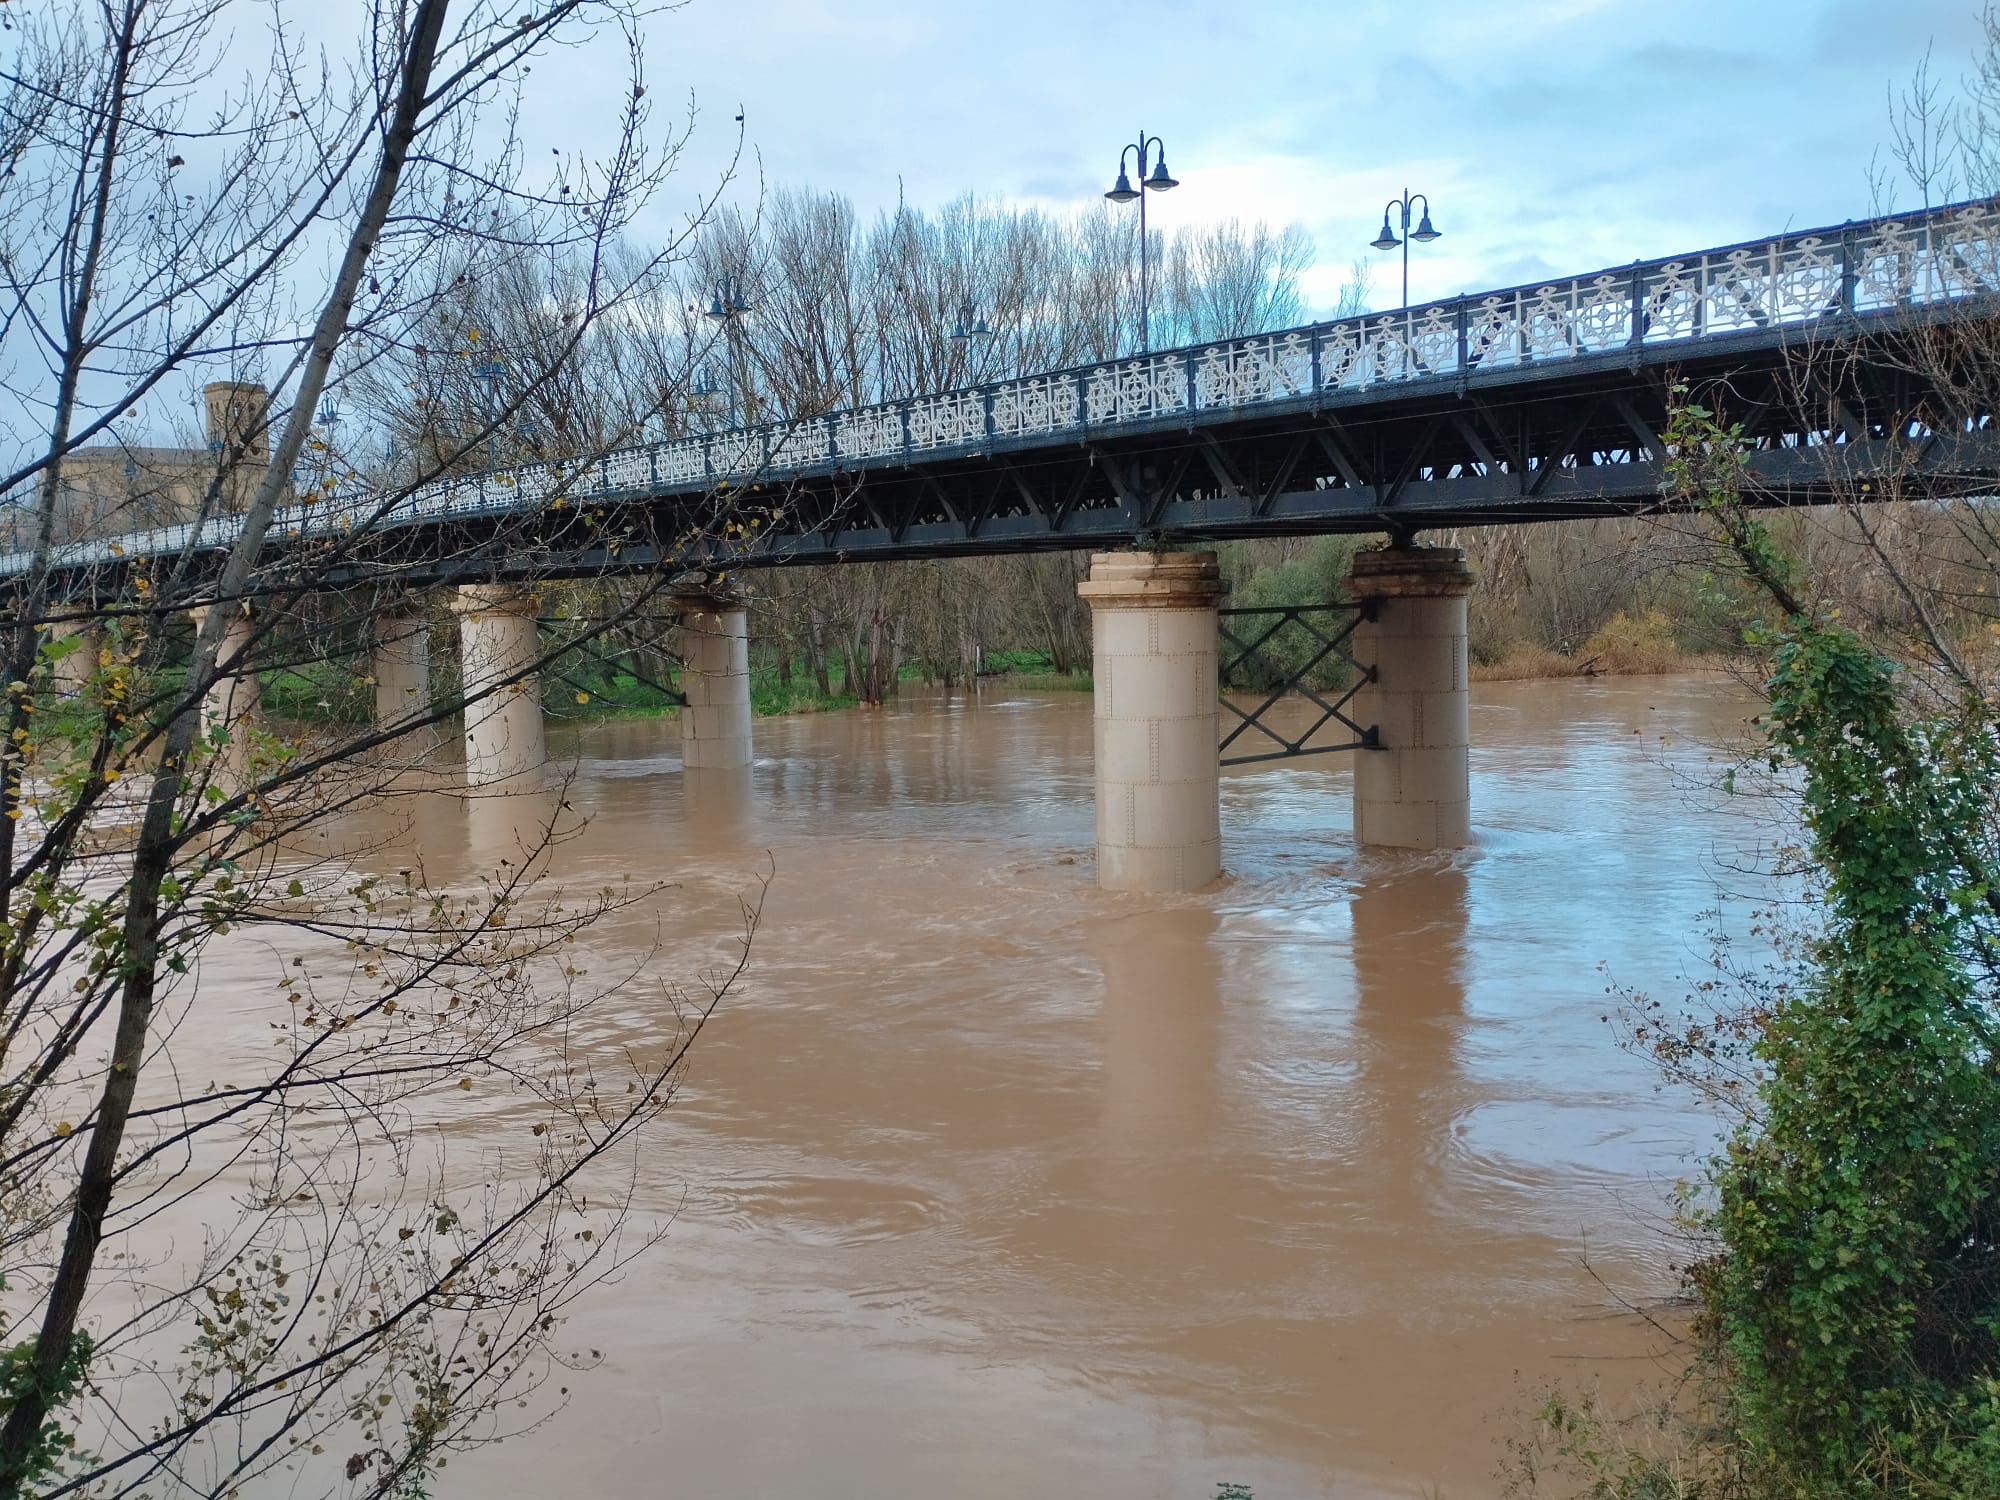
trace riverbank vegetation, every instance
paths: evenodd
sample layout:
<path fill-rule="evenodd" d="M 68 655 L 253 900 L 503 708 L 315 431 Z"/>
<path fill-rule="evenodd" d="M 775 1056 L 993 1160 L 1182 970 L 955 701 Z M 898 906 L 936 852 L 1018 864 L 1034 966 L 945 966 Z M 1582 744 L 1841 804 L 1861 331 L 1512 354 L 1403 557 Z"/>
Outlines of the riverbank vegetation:
<path fill-rule="evenodd" d="M 1859 574 L 1811 570 L 1746 503 L 1755 492 L 1739 430 L 1686 391 L 1670 431 L 1672 489 L 1711 526 L 1716 561 L 1745 591 L 1744 642 L 1759 667 L 1767 709 L 1753 769 L 1796 815 L 1804 899 L 1765 917 L 1759 931 L 1779 934 L 1775 966 L 1747 974 L 1725 956 L 1681 1013 L 1632 996 L 1629 1039 L 1730 1121 L 1724 1143 L 1681 1197 L 1691 1380 L 1659 1412 L 1617 1421 L 1588 1397 L 1551 1397 L 1512 1457 L 1520 1493 L 1761 1500 L 1789 1497 L 1979 1497 L 2000 1495 L 2000 718 L 2000 544 L 1984 497 L 1935 499 L 1936 474 L 1875 475 L 1867 503 L 1846 507 L 1839 523 L 1869 540 L 1868 567 Z M 1920 348 L 1947 395 L 1988 402 L 2000 324 L 1924 336 Z M 1897 513 L 1874 503 L 1884 490 L 1902 501 Z"/>

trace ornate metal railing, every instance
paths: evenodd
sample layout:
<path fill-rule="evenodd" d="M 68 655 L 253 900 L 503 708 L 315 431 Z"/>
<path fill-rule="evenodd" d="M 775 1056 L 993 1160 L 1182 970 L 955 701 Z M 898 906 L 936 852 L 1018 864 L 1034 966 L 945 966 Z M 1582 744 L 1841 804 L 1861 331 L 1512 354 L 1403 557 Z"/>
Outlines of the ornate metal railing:
<path fill-rule="evenodd" d="M 928 395 L 822 416 L 632 447 L 583 463 L 544 463 L 431 482 L 388 507 L 363 494 L 334 495 L 286 508 L 272 530 L 279 538 L 517 512 L 565 499 L 700 491 L 750 480 L 777 482 L 823 473 L 993 452 L 998 447 L 1087 438 L 1140 424 L 1436 381 L 1459 381 L 1487 372 L 1790 329 L 2000 295 L 2000 208 L 1985 202 L 1769 239 L 1456 300 Z M 237 532 L 234 517 L 65 546 L 61 561 L 76 564 L 225 546 Z M 0 555 L 0 574 L 23 571 L 28 559 Z"/>
<path fill-rule="evenodd" d="M 1346 709 L 1373 674 L 1352 655 L 1351 640 L 1356 627 L 1370 616 L 1367 605 L 1328 605 L 1225 608 L 1218 611 L 1220 703 L 1236 721 L 1217 747 L 1221 765 L 1228 766 L 1376 746 L 1378 729 L 1355 722 Z M 1296 696 L 1320 711 L 1298 734 L 1288 734 L 1270 717 L 1281 704 Z M 1352 737 L 1334 742 L 1311 743 L 1330 725 L 1338 725 Z M 1247 708 L 1227 696 L 1232 690 L 1257 700 Z M 1241 739 L 1246 748 L 1230 754 Z"/>

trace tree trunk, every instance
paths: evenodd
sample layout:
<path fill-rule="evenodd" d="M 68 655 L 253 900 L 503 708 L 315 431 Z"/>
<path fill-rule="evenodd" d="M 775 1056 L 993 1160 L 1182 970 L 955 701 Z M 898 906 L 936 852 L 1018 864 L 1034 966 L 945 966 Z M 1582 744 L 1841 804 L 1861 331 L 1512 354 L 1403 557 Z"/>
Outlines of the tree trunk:
<path fill-rule="evenodd" d="M 880 707 L 892 691 L 896 669 L 896 654 L 892 633 L 889 629 L 889 612 L 885 603 L 877 602 L 869 614 L 866 623 L 866 669 L 856 677 L 859 701 L 863 707 Z"/>
<path fill-rule="evenodd" d="M 91 1119 L 91 1132 L 57 1270 L 49 1283 L 45 1312 L 33 1346 L 32 1369 L 15 1385 L 15 1402 L 0 1430 L 0 1500 L 19 1497 L 50 1412 L 62 1395 L 77 1343 L 77 1327 L 111 1205 L 119 1153 L 147 1053 L 161 956 L 162 890 L 181 842 L 176 826 L 183 772 L 200 724 L 200 696 L 215 678 L 228 611 L 211 608 L 199 630 L 186 689 L 189 700 L 168 730 L 133 854 L 122 934 L 124 973 L 109 1068 Z M 373 183 L 346 246 L 331 294 L 319 313 L 290 419 L 250 507 L 216 591 L 218 601 L 240 596 L 257 557 L 284 485 L 303 444 L 368 260 L 390 214 L 423 108 L 445 19 L 446 0 L 421 0 L 411 20 L 403 66 Z"/>
<path fill-rule="evenodd" d="M 808 667 L 819 695 L 823 698 L 832 697 L 828 656 L 825 647 L 823 624 L 815 608 L 808 607 L 804 616 L 804 638 Z"/>

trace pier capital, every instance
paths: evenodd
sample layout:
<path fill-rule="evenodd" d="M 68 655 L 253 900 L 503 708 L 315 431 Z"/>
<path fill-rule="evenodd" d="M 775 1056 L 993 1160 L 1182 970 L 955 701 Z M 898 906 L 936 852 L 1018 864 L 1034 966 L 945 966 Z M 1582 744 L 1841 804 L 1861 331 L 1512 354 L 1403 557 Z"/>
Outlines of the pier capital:
<path fill-rule="evenodd" d="M 536 618 L 541 600 L 533 590 L 515 584 L 467 584 L 456 587 L 450 602 L 451 611 L 461 616 L 474 617 L 482 615 L 510 615 Z"/>
<path fill-rule="evenodd" d="M 705 614 L 721 615 L 746 611 L 749 605 L 744 594 L 722 587 L 673 588 L 665 597 L 669 611 L 678 615 Z"/>
<path fill-rule="evenodd" d="M 1092 554 L 1089 578 L 1078 584 L 1078 596 L 1093 609 L 1150 609 L 1173 610 L 1216 608 L 1224 592 L 1216 554 L 1209 552 L 1113 552 Z"/>
<path fill-rule="evenodd" d="M 1362 551 L 1355 554 L 1347 587 L 1356 599 L 1419 598 L 1446 598 L 1467 596 L 1473 587 L 1473 573 L 1462 549 L 1442 545 Z"/>

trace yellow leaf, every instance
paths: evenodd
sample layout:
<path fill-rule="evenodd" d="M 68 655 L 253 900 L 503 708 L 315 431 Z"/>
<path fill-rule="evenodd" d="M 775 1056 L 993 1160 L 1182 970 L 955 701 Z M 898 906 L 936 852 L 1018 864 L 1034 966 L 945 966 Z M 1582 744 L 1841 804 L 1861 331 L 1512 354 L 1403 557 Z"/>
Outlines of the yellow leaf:
<path fill-rule="evenodd" d="M 460 1079 L 458 1086 L 462 1091 L 470 1091 L 472 1088 L 472 1081 L 469 1077 Z"/>
<path fill-rule="evenodd" d="M 107 769 L 103 774 L 104 781 L 108 784 L 116 783 L 120 778 L 120 773 L 114 769 Z"/>
<path fill-rule="evenodd" d="M 579 691 L 575 694 L 575 702 L 580 705 L 588 703 L 590 696 L 589 692 Z"/>
<path fill-rule="evenodd" d="M 58 1138 L 65 1139 L 72 1135 L 73 1127 L 68 1121 L 60 1121 L 55 1128 L 55 1133 Z"/>

